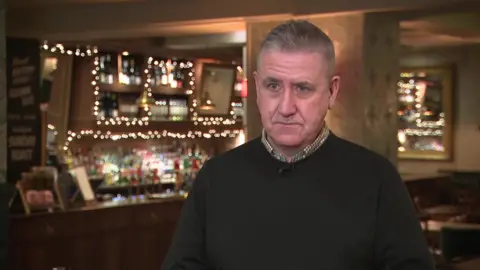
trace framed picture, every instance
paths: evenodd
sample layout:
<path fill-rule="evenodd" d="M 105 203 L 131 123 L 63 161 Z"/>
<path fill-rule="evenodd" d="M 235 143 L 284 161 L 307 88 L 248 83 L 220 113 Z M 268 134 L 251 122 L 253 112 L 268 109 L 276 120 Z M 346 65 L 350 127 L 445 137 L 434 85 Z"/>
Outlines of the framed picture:
<path fill-rule="evenodd" d="M 447 160 L 452 160 L 453 128 L 453 107 L 452 97 L 453 87 L 452 83 L 453 77 L 453 67 L 429 67 L 427 68 L 402 69 L 398 83 L 398 108 L 397 112 L 398 118 L 398 155 L 400 159 Z"/>
<path fill-rule="evenodd" d="M 236 80 L 236 67 L 232 65 L 204 64 L 202 69 L 201 90 L 199 94 L 199 106 L 197 110 L 198 115 L 219 116 L 228 116 L 231 110 L 231 101 L 234 94 L 234 87 Z"/>
<path fill-rule="evenodd" d="M 84 166 L 80 166 L 75 168 L 70 171 L 74 177 L 75 180 L 82 196 L 86 204 L 92 204 L 96 202 L 96 198 L 88 176 L 86 168 Z"/>

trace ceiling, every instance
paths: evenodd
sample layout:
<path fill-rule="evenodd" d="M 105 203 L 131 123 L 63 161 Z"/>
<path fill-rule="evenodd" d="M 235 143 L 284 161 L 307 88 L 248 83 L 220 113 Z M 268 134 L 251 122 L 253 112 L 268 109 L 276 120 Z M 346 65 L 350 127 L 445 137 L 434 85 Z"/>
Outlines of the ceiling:
<path fill-rule="evenodd" d="M 157 37 L 123 39 L 93 40 L 86 42 L 73 41 L 71 42 L 59 42 L 67 48 L 75 48 L 75 46 L 81 46 L 96 45 L 103 51 L 115 51 L 120 52 L 125 51 L 131 54 L 143 54 L 147 53 L 153 56 L 162 56 L 167 55 L 172 57 L 189 59 L 196 58 L 209 58 L 221 60 L 241 62 L 243 53 L 243 46 L 246 40 L 246 34 L 244 30 L 226 33 L 206 34 L 193 34 L 181 36 Z"/>
<path fill-rule="evenodd" d="M 127 51 L 131 53 L 143 53 L 147 52 L 153 55 L 168 55 L 180 58 L 210 58 L 241 61 L 242 57 L 242 47 L 246 42 L 245 23 L 237 22 L 227 24 L 222 27 L 215 25 L 215 29 L 198 27 L 188 31 L 165 37 L 144 37 L 125 39 L 91 40 L 88 45 L 98 45 L 102 50 L 121 51 Z M 478 27 L 480 23 L 480 10 L 479 12 L 455 13 L 416 18 L 400 22 L 400 41 L 403 46 L 417 48 L 454 46 L 480 44 L 480 31 Z M 62 43 L 67 46 L 76 46 L 78 42 Z M 87 45 L 86 42 L 80 45 Z"/>
<path fill-rule="evenodd" d="M 475 44 L 480 44 L 480 20 L 480 11 L 473 11 L 471 12 L 455 13 L 431 16 L 412 20 L 402 21 L 400 24 L 401 34 L 400 38 L 402 45 L 412 47 L 427 47 L 450 46 L 468 45 Z"/>
<path fill-rule="evenodd" d="M 78 4 L 94 4 L 111 3 L 134 2 L 142 2 L 142 0 L 20 0 L 22 1 L 16 0 L 7 0 L 8 6 L 15 8 L 22 8 L 29 7 L 27 8 L 38 7 L 43 7 L 63 5 Z"/>

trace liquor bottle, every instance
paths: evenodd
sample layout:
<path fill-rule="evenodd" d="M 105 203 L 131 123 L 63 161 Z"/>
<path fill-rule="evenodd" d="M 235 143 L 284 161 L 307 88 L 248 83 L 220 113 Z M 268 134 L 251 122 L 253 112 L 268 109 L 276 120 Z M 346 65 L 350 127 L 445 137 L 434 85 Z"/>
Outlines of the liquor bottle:
<path fill-rule="evenodd" d="M 161 79 L 160 80 L 160 85 L 167 85 L 168 83 L 168 74 L 166 66 L 166 64 L 163 60 L 161 63 L 160 70 Z"/>
<path fill-rule="evenodd" d="M 105 64 L 106 82 L 108 84 L 113 84 L 114 79 L 113 78 L 114 70 L 113 66 L 112 57 L 110 54 L 107 54 L 105 60 Z"/>
<path fill-rule="evenodd" d="M 142 83 L 142 79 L 140 69 L 139 65 L 135 66 L 135 85 L 141 85 Z"/>
<path fill-rule="evenodd" d="M 156 64 L 154 67 L 154 77 L 152 79 L 152 85 L 157 86 L 159 86 L 161 82 L 161 73 L 160 69 Z"/>
<path fill-rule="evenodd" d="M 178 115 L 177 106 L 176 107 L 177 100 L 172 99 L 170 100 L 169 101 L 169 106 L 170 112 L 170 116 L 174 116 L 173 117 Z"/>
<path fill-rule="evenodd" d="M 136 81 L 135 70 L 135 63 L 134 59 L 130 59 L 129 66 L 129 74 L 128 72 L 129 79 L 129 83 L 130 85 L 134 85 Z"/>
<path fill-rule="evenodd" d="M 101 116 L 108 117 L 112 117 L 113 112 L 113 108 L 112 99 L 110 98 L 110 94 L 108 91 L 107 93 L 103 93 L 100 99 L 101 109 Z"/>
<path fill-rule="evenodd" d="M 105 71 L 105 65 L 106 57 L 105 55 L 101 55 L 99 58 L 99 72 L 100 82 L 104 84 L 107 83 L 107 79 Z"/>
<path fill-rule="evenodd" d="M 117 94 L 113 93 L 111 94 L 112 110 L 112 117 L 118 117 L 119 113 L 118 99 Z"/>
<path fill-rule="evenodd" d="M 119 82 L 122 84 L 130 84 L 129 75 L 128 77 L 129 68 L 129 64 L 128 59 L 124 58 L 122 58 L 122 69 L 120 75 Z"/>
<path fill-rule="evenodd" d="M 154 168 L 156 169 L 153 169 L 153 177 L 152 181 L 154 184 L 158 184 L 160 181 L 160 179 L 158 169 Z"/>
<path fill-rule="evenodd" d="M 174 160 L 174 168 L 172 168 L 176 171 L 179 171 L 180 169 L 180 165 L 181 163 L 179 158 L 177 156 Z"/>
<path fill-rule="evenodd" d="M 181 69 L 177 67 L 175 71 L 175 79 L 177 83 L 177 88 L 183 88 L 184 76 L 184 75 Z"/>
<path fill-rule="evenodd" d="M 138 180 L 139 183 L 143 183 L 144 179 L 144 175 L 142 170 L 141 167 L 138 167 L 136 170 L 136 176 Z"/>
<path fill-rule="evenodd" d="M 188 114 L 188 102 L 187 100 L 183 100 L 182 108 L 181 110 L 181 114 L 183 118 L 183 119 L 187 118 Z"/>
<path fill-rule="evenodd" d="M 167 104 L 167 100 L 163 100 L 162 102 L 161 100 L 161 115 L 163 119 L 166 119 L 169 113 L 169 108 Z"/>

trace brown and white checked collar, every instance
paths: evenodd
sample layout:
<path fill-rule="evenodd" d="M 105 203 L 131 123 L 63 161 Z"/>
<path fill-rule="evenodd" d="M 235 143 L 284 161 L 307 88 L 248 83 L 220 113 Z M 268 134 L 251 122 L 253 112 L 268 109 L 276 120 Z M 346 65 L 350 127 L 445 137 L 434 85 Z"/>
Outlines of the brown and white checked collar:
<path fill-rule="evenodd" d="M 330 133 L 328 126 L 324 125 L 318 136 L 313 143 L 307 146 L 300 152 L 293 157 L 290 161 L 282 154 L 274 150 L 273 146 L 268 142 L 267 135 L 265 129 L 262 130 L 262 135 L 261 140 L 265 147 L 268 152 L 275 158 L 280 161 L 288 163 L 293 163 L 304 159 L 316 151 L 325 142 L 328 137 Z"/>

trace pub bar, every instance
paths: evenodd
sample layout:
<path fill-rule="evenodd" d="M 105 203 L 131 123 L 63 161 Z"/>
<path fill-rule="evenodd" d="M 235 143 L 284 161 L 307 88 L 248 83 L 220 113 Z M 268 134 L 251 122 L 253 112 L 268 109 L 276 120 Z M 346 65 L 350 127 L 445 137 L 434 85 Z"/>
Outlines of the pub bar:
<path fill-rule="evenodd" d="M 468 1 L 459 1 L 453 6 L 442 0 L 426 0 L 424 6 L 408 0 L 401 5 L 388 0 L 381 6 L 360 1 L 353 9 L 364 9 L 349 13 L 328 13 L 334 11 L 346 11 L 340 1 L 312 6 L 310 2 L 301 0 L 279 9 L 267 2 L 254 12 L 243 7 L 259 4 L 246 0 L 241 2 L 229 2 L 230 11 L 212 2 L 189 3 L 189 12 L 172 1 L 168 7 L 155 1 L 88 4 L 78 1 L 63 5 L 57 4 L 12 4 L 8 11 L 12 18 L 31 18 L 36 30 L 19 21 L 9 27 L 6 36 L 6 91 L 0 94 L 0 101 L 5 102 L 4 148 L 5 168 L 0 164 L 0 175 L 13 191 L 8 193 L 8 261 L 10 269 L 159 269 L 167 251 L 184 202 L 189 195 L 197 174 L 208 160 L 260 136 L 262 128 L 257 106 L 254 72 L 261 42 L 272 27 L 288 19 L 307 19 L 324 30 L 334 41 L 337 71 L 341 78 L 340 92 L 335 106 L 327 115 L 328 128 L 336 135 L 361 145 L 389 159 L 397 168 L 416 208 L 418 217 L 438 269 L 480 269 L 480 139 L 479 82 L 480 58 L 480 32 L 476 30 L 480 8 Z M 103 4 L 105 16 L 93 16 Z M 117 15 L 131 10 L 128 20 Z M 70 18 L 89 18 L 80 24 Z M 374 6 L 387 11 L 372 12 Z"/>
<path fill-rule="evenodd" d="M 119 269 L 111 265 L 112 260 L 121 265 L 130 265 L 129 269 L 149 269 L 158 268 L 167 249 L 183 201 L 187 196 L 197 173 L 207 159 L 243 143 L 245 139 L 243 123 L 243 101 L 246 93 L 243 69 L 236 58 L 201 58 L 203 52 L 198 52 L 199 57 L 181 58 L 170 55 L 160 56 L 137 52 L 105 50 L 96 45 L 75 45 L 71 47 L 58 43 L 8 40 L 21 44 L 10 48 L 21 49 L 29 45 L 31 59 L 37 61 L 35 68 L 28 69 L 30 75 L 42 68 L 42 91 L 36 90 L 31 92 L 44 93 L 48 98 L 40 104 L 40 98 L 31 100 L 37 103 L 25 103 L 27 93 L 10 86 L 10 95 L 38 114 L 38 118 L 19 123 L 22 128 L 29 127 L 38 134 L 36 144 L 38 153 L 30 153 L 30 163 L 16 165 L 19 171 L 9 170 L 16 181 L 17 192 L 11 201 L 13 232 L 11 259 L 16 269 L 41 269 L 55 266 L 72 265 L 81 269 Z M 23 133 L 21 139 L 9 134 L 11 156 L 18 157 L 18 144 L 30 142 Z M 25 114 L 29 112 L 15 103 L 8 107 Z M 38 88 L 37 80 L 27 80 Z M 9 166 L 18 163 L 17 159 L 12 159 Z M 20 60 L 13 56 L 13 65 Z M 14 113 L 10 113 L 9 121 L 13 120 Z M 20 73 L 13 67 L 13 75 Z M 11 125 L 14 133 L 18 128 Z M 16 82 L 17 76 L 10 80 Z"/>

